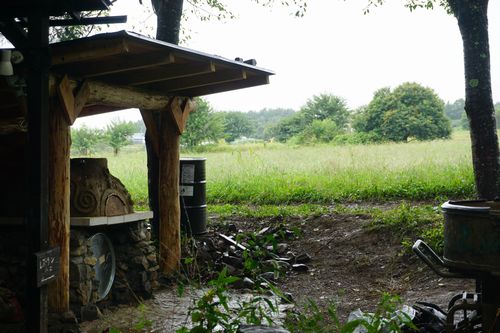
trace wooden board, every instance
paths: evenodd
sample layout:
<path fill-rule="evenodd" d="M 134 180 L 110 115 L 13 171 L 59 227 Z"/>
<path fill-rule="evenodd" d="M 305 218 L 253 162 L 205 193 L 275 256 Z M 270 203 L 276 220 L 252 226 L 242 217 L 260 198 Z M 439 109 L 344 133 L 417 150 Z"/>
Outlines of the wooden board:
<path fill-rule="evenodd" d="M 105 216 L 95 217 L 71 217 L 71 226 L 88 227 L 119 224 L 145 220 L 153 218 L 153 211 L 145 211 L 143 212 L 138 212 L 117 216 L 113 216 L 109 217 Z"/>

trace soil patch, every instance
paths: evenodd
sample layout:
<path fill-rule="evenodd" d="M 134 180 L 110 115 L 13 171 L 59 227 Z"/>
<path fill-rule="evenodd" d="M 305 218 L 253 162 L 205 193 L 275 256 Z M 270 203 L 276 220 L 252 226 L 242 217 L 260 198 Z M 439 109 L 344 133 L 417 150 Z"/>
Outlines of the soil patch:
<path fill-rule="evenodd" d="M 400 295 L 405 304 L 412 305 L 416 301 L 424 301 L 434 303 L 446 309 L 448 301 L 455 295 L 464 291 L 474 291 L 474 280 L 446 279 L 440 278 L 413 254 L 402 252 L 401 240 L 386 230 L 370 230 L 367 226 L 370 222 L 370 217 L 363 215 L 326 214 L 326 215 L 306 218 L 294 217 L 253 218 L 235 216 L 223 219 L 216 216 L 210 216 L 210 233 L 204 236 L 220 242 L 218 233 L 233 234 L 245 232 L 257 232 L 268 226 L 284 225 L 289 229 L 298 231 L 297 237 L 286 240 L 289 252 L 288 256 L 306 253 L 313 259 L 307 263 L 309 270 L 305 272 L 289 271 L 275 283 L 280 289 L 291 294 L 299 307 L 310 299 L 314 301 L 320 308 L 326 308 L 332 302 L 336 304 L 339 318 L 344 321 L 350 312 L 360 308 L 364 311 L 373 311 L 380 300 L 383 292 Z M 148 313 L 148 319 L 154 321 L 165 320 L 166 310 L 154 303 L 164 299 L 176 288 L 170 285 L 169 289 L 157 292 L 150 308 L 157 309 Z M 112 311 L 106 310 L 105 321 L 109 327 L 120 318 Z M 104 327 L 94 323 L 82 325 L 90 332 L 100 332 L 94 328 Z M 189 302 L 186 302 L 181 317 L 186 315 Z M 128 318 L 136 316 L 128 314 Z M 170 328 L 176 326 L 171 323 Z M 162 301 L 165 305 L 170 303 Z"/>

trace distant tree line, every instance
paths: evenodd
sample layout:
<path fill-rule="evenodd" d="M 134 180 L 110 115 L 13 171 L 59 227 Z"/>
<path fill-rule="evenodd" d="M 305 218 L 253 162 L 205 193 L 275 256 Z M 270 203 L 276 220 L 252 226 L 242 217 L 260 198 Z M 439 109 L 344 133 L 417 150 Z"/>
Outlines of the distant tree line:
<path fill-rule="evenodd" d="M 141 125 L 142 121 L 138 122 L 115 120 L 110 123 L 104 130 L 102 129 L 90 128 L 84 125 L 78 128 L 72 128 L 71 132 L 72 146 L 73 150 L 80 155 L 86 156 L 90 156 L 95 153 L 100 144 L 108 145 L 112 148 L 115 155 L 118 155 L 122 148 L 130 144 L 132 135 L 142 130 Z"/>
<path fill-rule="evenodd" d="M 465 110 L 465 99 L 458 99 L 452 103 L 447 103 L 445 106 L 445 114 L 450 120 L 453 128 L 469 129 L 469 122 L 466 115 Z M 494 103 L 495 112 L 496 128 L 500 130 L 500 102 Z"/>
<path fill-rule="evenodd" d="M 451 131 L 450 120 L 445 116 L 444 111 L 445 104 L 432 89 L 424 87 L 416 83 L 404 83 L 392 90 L 388 88 L 382 88 L 375 92 L 371 102 L 367 105 L 354 110 L 349 110 L 344 100 L 340 97 L 328 94 L 314 96 L 295 114 L 282 120 L 272 130 L 273 136 L 277 141 L 300 143 L 328 142 L 345 143 L 364 143 L 386 141 L 430 140 L 440 138 L 449 138 Z"/>
<path fill-rule="evenodd" d="M 254 140 L 286 142 L 294 144 L 334 143 L 341 144 L 350 143 L 355 144 L 387 141 L 402 142 L 417 140 L 445 139 L 450 137 L 452 128 L 468 129 L 468 120 L 464 110 L 464 98 L 445 104 L 433 90 L 416 83 L 407 82 L 400 85 L 392 90 L 388 88 L 381 88 L 375 92 L 369 104 L 351 111 L 343 98 L 330 94 L 321 94 L 313 96 L 297 111 L 281 108 L 247 112 L 229 111 L 215 111 L 205 99 L 197 98 L 197 110 L 190 115 L 185 133 L 181 136 L 181 144 L 184 148 L 191 149 L 225 142 L 229 143 L 246 142 Z M 105 130 L 93 129 L 84 126 L 72 130 L 73 149 L 82 155 L 91 155 L 99 145 L 105 144 L 111 147 L 116 155 L 126 145 L 131 143 L 130 138 L 133 133 L 145 133 L 144 122 L 140 120 L 135 122 L 113 121 Z M 495 106 L 498 129 L 500 127 L 500 102 Z"/>

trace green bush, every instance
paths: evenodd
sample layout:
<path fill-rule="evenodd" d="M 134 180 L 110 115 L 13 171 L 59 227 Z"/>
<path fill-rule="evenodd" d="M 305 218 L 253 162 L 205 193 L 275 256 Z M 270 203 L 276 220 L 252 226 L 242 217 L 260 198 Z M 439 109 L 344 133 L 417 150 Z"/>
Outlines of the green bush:
<path fill-rule="evenodd" d="M 363 144 L 378 143 L 382 143 L 383 139 L 376 133 L 370 132 L 356 132 L 343 134 L 338 135 L 333 138 L 332 143 L 342 145 L 354 145 Z"/>

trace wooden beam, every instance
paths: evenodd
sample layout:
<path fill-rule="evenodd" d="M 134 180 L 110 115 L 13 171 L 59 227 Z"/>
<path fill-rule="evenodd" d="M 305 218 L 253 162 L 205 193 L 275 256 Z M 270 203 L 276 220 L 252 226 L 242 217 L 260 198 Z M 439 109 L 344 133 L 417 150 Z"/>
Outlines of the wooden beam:
<path fill-rule="evenodd" d="M 60 102 L 66 119 L 69 124 L 73 124 L 76 119 L 75 111 L 74 108 L 75 102 L 71 85 L 67 76 L 65 75 L 57 87 L 57 90 L 59 97 Z"/>
<path fill-rule="evenodd" d="M 183 134 L 189 115 L 196 107 L 196 103 L 192 99 L 188 99 L 184 101 L 179 97 L 172 98 L 168 108 L 167 109 L 171 114 L 175 122 L 177 130 L 180 135 Z"/>
<path fill-rule="evenodd" d="M 67 45 L 57 47 L 52 50 L 52 66 L 90 61 L 104 57 L 117 55 L 130 52 L 124 39 L 118 39 L 116 40 L 96 40 L 89 43 L 81 44 L 77 44 L 69 42 Z"/>
<path fill-rule="evenodd" d="M 74 101 L 74 114 L 76 118 L 79 116 L 85 105 L 90 96 L 90 91 L 89 84 L 85 81 L 82 85 L 78 91 Z M 71 125 L 74 123 L 72 122 L 69 124 Z"/>
<path fill-rule="evenodd" d="M 97 104 L 98 105 L 104 105 L 116 107 L 122 107 L 123 109 L 132 108 L 137 108 L 147 110 L 158 110 L 165 109 L 170 99 L 164 95 L 162 95 L 148 91 L 135 88 L 115 86 L 100 82 L 94 81 L 88 81 L 88 86 L 90 93 L 87 101 L 87 105 Z"/>
<path fill-rule="evenodd" d="M 49 166 L 48 170 L 49 188 L 49 207 L 48 211 L 49 223 L 49 243 L 51 247 L 60 247 L 60 270 L 56 282 L 49 285 L 49 312 L 62 313 L 69 311 L 69 298 L 70 280 L 69 281 L 70 238 L 70 127 L 67 121 L 65 113 L 61 107 L 52 103 L 50 115 L 49 148 Z"/>
<path fill-rule="evenodd" d="M 169 112 L 162 112 L 161 115 L 159 167 L 159 218 L 160 270 L 167 275 L 172 275 L 179 271 L 181 255 L 180 236 L 180 212 L 179 189 L 179 152 L 180 136 L 178 132 L 177 125 Z"/>
<path fill-rule="evenodd" d="M 247 74 L 245 70 L 226 70 L 222 71 L 218 71 L 211 73 L 187 77 L 180 79 L 176 79 L 145 85 L 145 87 L 158 91 L 163 91 L 178 95 L 180 95 L 175 92 L 189 89 L 235 81 L 240 81 L 247 78 Z"/>
<path fill-rule="evenodd" d="M 107 82 L 136 86 L 182 78 L 215 72 L 216 68 L 214 62 L 209 62 L 207 63 L 203 63 L 191 65 L 185 64 L 177 64 L 152 68 L 148 70 L 144 70 L 128 72 L 102 77 L 100 79 Z"/>
<path fill-rule="evenodd" d="M 79 115 L 89 97 L 90 93 L 89 87 L 87 82 L 84 82 L 78 92 L 75 98 L 73 95 L 73 90 L 72 85 L 69 80 L 67 76 L 64 76 L 57 88 L 58 93 L 60 102 L 62 106 L 66 120 L 72 126 L 76 119 Z"/>
<path fill-rule="evenodd" d="M 153 114 L 154 111 L 150 110 L 140 110 L 141 114 L 147 130 L 149 134 L 151 141 L 152 141 L 153 149 L 156 154 L 156 156 L 159 156 L 159 142 L 160 138 L 158 129 L 158 125 Z"/>
<path fill-rule="evenodd" d="M 109 58 L 99 59 L 96 61 L 90 63 L 86 62 L 81 64 L 77 63 L 53 67 L 53 70 L 59 73 L 65 73 L 70 70 L 72 74 L 77 77 L 90 78 L 117 73 L 125 73 L 137 70 L 151 67 L 161 65 L 171 64 L 175 63 L 175 58 L 173 54 L 157 53 L 147 54 L 130 54 L 126 57 L 120 57 L 115 59 Z"/>

